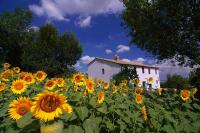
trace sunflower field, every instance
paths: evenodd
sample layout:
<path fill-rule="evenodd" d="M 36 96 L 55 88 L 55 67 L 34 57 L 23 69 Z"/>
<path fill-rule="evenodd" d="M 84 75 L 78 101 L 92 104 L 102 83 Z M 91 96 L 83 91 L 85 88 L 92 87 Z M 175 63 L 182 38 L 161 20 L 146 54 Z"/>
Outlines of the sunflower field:
<path fill-rule="evenodd" d="M 117 86 L 115 85 L 115 81 L 109 82 L 104 82 L 100 79 L 95 81 L 92 78 L 86 77 L 81 73 L 75 73 L 71 79 L 57 77 L 53 78 L 48 78 L 48 76 L 45 72 L 41 70 L 34 73 L 26 72 L 21 72 L 19 67 L 15 67 L 11 68 L 10 64 L 5 63 L 0 71 L 0 133 L 66 133 L 113 133 L 124 132 L 128 133 L 139 132 L 167 132 L 171 133 L 175 132 L 190 133 L 200 133 L 200 102 L 195 98 L 196 88 L 186 88 L 182 90 L 152 89 L 146 90 L 141 87 L 139 79 L 130 81 L 125 80 Z M 152 77 L 149 81 L 153 82 Z"/>

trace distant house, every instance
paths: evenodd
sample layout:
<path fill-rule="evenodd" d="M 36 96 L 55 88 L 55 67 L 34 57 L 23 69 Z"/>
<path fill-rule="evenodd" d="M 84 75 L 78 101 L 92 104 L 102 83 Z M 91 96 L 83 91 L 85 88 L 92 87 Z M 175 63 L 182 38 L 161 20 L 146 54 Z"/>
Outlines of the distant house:
<path fill-rule="evenodd" d="M 122 66 L 127 66 L 131 68 L 135 68 L 139 78 L 139 79 L 144 87 L 145 83 L 147 83 L 148 79 L 148 78 L 153 77 L 155 81 L 150 85 L 154 88 L 159 88 L 160 86 L 159 72 L 159 68 L 157 67 L 147 65 L 131 61 L 131 62 L 121 60 L 118 55 L 115 55 L 114 59 L 99 58 L 97 57 L 88 64 L 88 76 L 92 77 L 95 81 L 97 79 L 101 79 L 104 81 L 110 81 L 114 75 L 118 73 L 122 70 Z"/>

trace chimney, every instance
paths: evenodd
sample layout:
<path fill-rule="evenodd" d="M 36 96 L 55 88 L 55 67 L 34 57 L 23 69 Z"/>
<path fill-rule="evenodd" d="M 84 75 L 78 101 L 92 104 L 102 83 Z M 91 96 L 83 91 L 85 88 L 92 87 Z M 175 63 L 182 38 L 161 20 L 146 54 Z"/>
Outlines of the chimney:
<path fill-rule="evenodd" d="M 120 56 L 117 54 L 115 54 L 114 59 L 115 60 L 120 60 Z"/>

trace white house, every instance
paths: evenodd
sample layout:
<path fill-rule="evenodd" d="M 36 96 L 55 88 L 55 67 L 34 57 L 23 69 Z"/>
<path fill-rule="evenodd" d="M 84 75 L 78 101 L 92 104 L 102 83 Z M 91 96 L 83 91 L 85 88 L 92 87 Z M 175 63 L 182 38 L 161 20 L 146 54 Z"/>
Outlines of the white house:
<path fill-rule="evenodd" d="M 116 54 L 114 59 L 99 58 L 97 57 L 88 64 L 88 76 L 92 77 L 95 81 L 97 79 L 101 79 L 104 81 L 110 81 L 112 78 L 112 76 L 118 73 L 122 70 L 122 66 L 126 66 L 135 68 L 139 78 L 139 79 L 144 87 L 145 83 L 147 83 L 148 79 L 148 78 L 153 77 L 155 81 L 150 85 L 154 88 L 160 88 L 159 69 L 158 67 L 151 66 L 135 62 L 131 61 L 131 62 L 120 60 L 119 56 L 117 55 Z"/>

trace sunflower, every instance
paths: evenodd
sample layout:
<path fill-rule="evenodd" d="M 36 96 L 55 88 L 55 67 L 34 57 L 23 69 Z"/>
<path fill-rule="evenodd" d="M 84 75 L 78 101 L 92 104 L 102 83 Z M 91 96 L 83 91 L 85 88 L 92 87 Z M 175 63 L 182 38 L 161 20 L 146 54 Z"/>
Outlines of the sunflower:
<path fill-rule="evenodd" d="M 102 85 L 103 81 L 101 79 L 97 79 L 96 82 L 98 85 Z"/>
<path fill-rule="evenodd" d="M 11 65 L 9 63 L 5 63 L 3 64 L 4 68 L 8 69 Z"/>
<path fill-rule="evenodd" d="M 99 104 L 103 103 L 103 102 L 105 98 L 105 94 L 101 91 L 99 91 L 98 94 L 98 98 L 97 103 L 99 103 Z"/>
<path fill-rule="evenodd" d="M 73 111 L 72 106 L 67 103 L 63 105 L 63 111 L 67 113 L 72 113 Z"/>
<path fill-rule="evenodd" d="M 92 79 L 86 79 L 85 83 L 87 91 L 88 91 L 88 93 L 92 94 L 94 92 L 94 88 L 95 84 Z"/>
<path fill-rule="evenodd" d="M 134 85 L 136 81 L 133 79 L 132 81 L 131 79 L 131 84 Z"/>
<path fill-rule="evenodd" d="M 103 85 L 106 90 L 109 89 L 110 86 L 109 82 L 105 82 Z"/>
<path fill-rule="evenodd" d="M 157 91 L 158 95 L 161 95 L 162 93 L 162 88 L 158 88 Z"/>
<path fill-rule="evenodd" d="M 147 115 L 146 106 L 144 105 L 141 110 L 145 121 L 147 120 Z"/>
<path fill-rule="evenodd" d="M 25 81 L 26 81 L 27 84 L 33 84 L 35 81 L 34 77 L 31 73 L 27 73 L 23 79 Z"/>
<path fill-rule="evenodd" d="M 127 85 L 128 81 L 126 80 L 121 81 L 126 85 Z"/>
<path fill-rule="evenodd" d="M 151 85 L 154 81 L 154 78 L 152 77 L 151 76 L 148 80 L 148 81 Z"/>
<path fill-rule="evenodd" d="M 117 92 L 117 88 L 116 85 L 113 85 L 112 88 L 112 93 L 116 93 Z"/>
<path fill-rule="evenodd" d="M 13 68 L 14 72 L 19 73 L 20 72 L 20 68 L 19 67 L 15 67 Z"/>
<path fill-rule="evenodd" d="M 192 88 L 192 94 L 195 95 L 198 90 L 197 88 Z"/>
<path fill-rule="evenodd" d="M 72 79 L 75 84 L 81 82 L 85 81 L 84 80 L 84 75 L 82 73 L 78 73 L 73 75 L 73 79 Z"/>
<path fill-rule="evenodd" d="M 190 98 L 190 91 L 185 89 L 186 90 L 181 90 L 181 95 L 180 93 L 182 100 L 186 101 L 187 100 Z"/>
<path fill-rule="evenodd" d="M 37 71 L 34 75 L 36 79 L 36 80 L 41 81 L 43 81 L 47 76 L 47 74 L 43 71 Z"/>
<path fill-rule="evenodd" d="M 136 94 L 135 100 L 137 104 L 142 104 L 143 100 L 143 99 L 142 95 L 138 94 Z"/>
<path fill-rule="evenodd" d="M 0 83 L 0 92 L 1 92 L 7 88 L 7 85 L 5 83 L 1 82 Z"/>
<path fill-rule="evenodd" d="M 139 87 L 140 88 L 136 88 L 135 91 L 136 94 L 142 94 L 143 90 L 143 88 Z"/>
<path fill-rule="evenodd" d="M 23 80 L 27 73 L 28 75 L 28 72 L 27 72 L 20 72 L 19 75 L 19 79 L 22 79 Z"/>
<path fill-rule="evenodd" d="M 53 120 L 61 115 L 65 112 L 69 113 L 72 112 L 72 109 L 70 105 L 68 104 L 67 103 L 66 97 L 64 95 L 56 93 L 57 92 L 50 92 L 46 91 L 48 92 L 39 93 L 34 99 L 33 105 L 31 109 L 31 111 L 36 118 L 46 122 L 49 121 Z"/>
<path fill-rule="evenodd" d="M 56 81 L 57 86 L 59 87 L 63 87 L 65 82 L 63 78 L 57 78 Z"/>
<path fill-rule="evenodd" d="M 26 91 L 27 87 L 26 82 L 24 80 L 18 79 L 20 80 L 13 81 L 11 87 L 11 91 L 15 94 L 20 94 Z"/>
<path fill-rule="evenodd" d="M 45 84 L 45 88 L 49 90 L 53 90 L 56 86 L 56 85 L 55 81 L 51 79 L 52 80 L 48 80 Z"/>
<path fill-rule="evenodd" d="M 1 77 L 3 81 L 8 81 L 10 80 L 8 79 L 13 77 L 13 71 L 9 69 L 1 73 Z"/>
<path fill-rule="evenodd" d="M 138 79 L 136 79 L 135 82 L 138 86 L 139 85 L 141 84 L 141 81 Z"/>
<path fill-rule="evenodd" d="M 20 97 L 16 100 L 14 100 L 10 103 L 8 111 L 9 115 L 9 117 L 15 120 L 18 120 L 19 119 L 24 115 L 29 112 L 30 112 L 30 111 L 32 104 L 32 103 L 29 98 L 24 97 Z"/>

